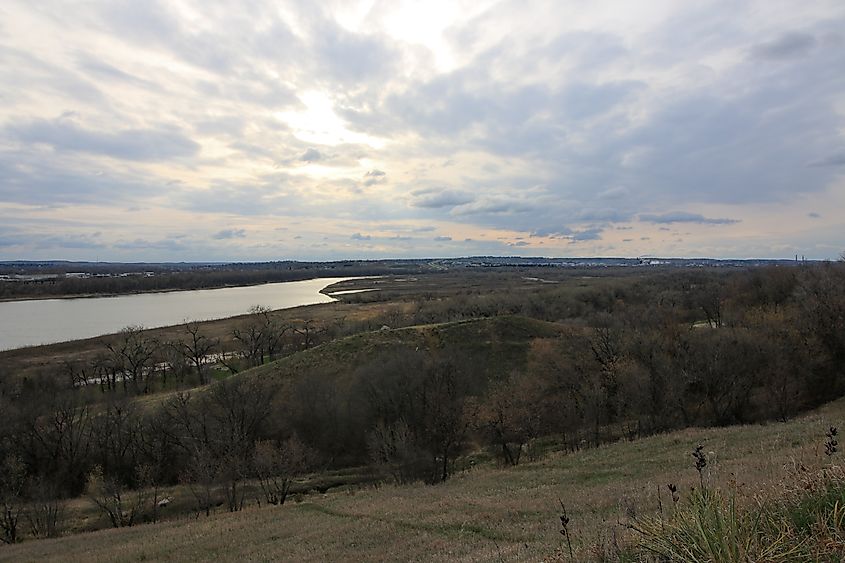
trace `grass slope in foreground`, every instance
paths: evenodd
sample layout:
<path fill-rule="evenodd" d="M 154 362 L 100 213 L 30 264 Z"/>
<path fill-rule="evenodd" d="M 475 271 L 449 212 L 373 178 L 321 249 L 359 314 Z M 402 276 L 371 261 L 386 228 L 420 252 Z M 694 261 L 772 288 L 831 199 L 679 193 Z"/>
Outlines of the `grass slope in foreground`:
<path fill-rule="evenodd" d="M 568 553 L 559 530 L 559 498 L 567 505 L 576 560 L 591 559 L 637 538 L 624 524 L 632 517 L 657 513 L 657 489 L 663 490 L 664 511 L 671 502 L 665 489 L 668 483 L 677 484 L 683 503 L 699 480 L 690 453 L 701 442 L 708 456 L 709 486 L 724 488 L 734 482 L 739 500 L 750 502 L 755 495 L 775 497 L 796 466 L 816 467 L 838 461 L 824 455 L 824 433 L 829 426 L 839 426 L 845 414 L 845 399 L 787 423 L 678 431 L 631 442 L 620 442 L 569 455 L 554 453 L 539 461 L 505 469 L 486 465 L 461 473 L 442 485 L 384 486 L 350 492 L 331 493 L 275 508 L 250 509 L 238 513 L 89 533 L 52 540 L 34 541 L 0 549 L 0 561 L 31 561 L 238 560 L 407 561 L 411 560 L 520 561 L 568 559 Z"/>

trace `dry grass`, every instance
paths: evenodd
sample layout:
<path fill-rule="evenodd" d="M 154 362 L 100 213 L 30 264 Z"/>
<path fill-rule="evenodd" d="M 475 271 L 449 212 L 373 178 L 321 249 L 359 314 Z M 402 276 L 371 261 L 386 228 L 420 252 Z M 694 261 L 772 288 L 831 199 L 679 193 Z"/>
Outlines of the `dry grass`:
<path fill-rule="evenodd" d="M 406 561 L 412 560 L 487 561 L 565 560 L 558 520 L 558 497 L 565 502 L 571 521 L 569 525 L 577 560 L 613 553 L 636 539 L 624 525 L 632 517 L 657 513 L 657 488 L 666 490 L 666 483 L 677 483 L 683 502 L 698 481 L 690 453 L 696 444 L 703 443 L 710 461 L 706 477 L 712 486 L 734 483 L 741 496 L 764 495 L 790 474 L 798 463 L 812 469 L 830 461 L 824 457 L 824 432 L 830 425 L 842 426 L 845 401 L 839 401 L 789 423 L 710 429 L 690 429 L 626 443 L 617 443 L 570 455 L 553 454 L 539 461 L 505 469 L 484 465 L 459 474 L 443 485 L 386 486 L 307 497 L 303 502 L 203 518 L 89 533 L 52 540 L 34 541 L 0 549 L 0 560 L 21 561 L 239 560 Z M 664 508 L 672 501 L 664 494 Z"/>

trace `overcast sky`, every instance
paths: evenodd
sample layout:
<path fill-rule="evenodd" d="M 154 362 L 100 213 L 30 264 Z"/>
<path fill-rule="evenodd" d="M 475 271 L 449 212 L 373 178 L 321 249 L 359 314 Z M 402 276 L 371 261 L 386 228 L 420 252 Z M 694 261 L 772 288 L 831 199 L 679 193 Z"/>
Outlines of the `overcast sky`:
<path fill-rule="evenodd" d="M 366 2 L 66 1 L 4 0 L 0 5 L 0 259 L 201 260 L 323 259 L 475 255 L 784 257 L 835 258 L 845 249 L 845 4 L 842 0 L 683 2 L 370 1 Z"/>

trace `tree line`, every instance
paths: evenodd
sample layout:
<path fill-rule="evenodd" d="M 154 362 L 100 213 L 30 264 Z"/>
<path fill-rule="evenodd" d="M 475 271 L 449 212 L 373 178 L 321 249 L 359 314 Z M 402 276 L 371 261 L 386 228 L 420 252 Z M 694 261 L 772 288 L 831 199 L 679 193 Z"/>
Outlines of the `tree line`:
<path fill-rule="evenodd" d="M 203 289 L 305 280 L 314 278 L 372 276 L 406 273 L 419 273 L 424 269 L 418 262 L 368 262 L 351 261 L 326 263 L 303 263 L 295 262 L 185 266 L 180 267 L 146 264 L 108 267 L 86 265 L 87 271 L 93 274 L 89 277 L 65 276 L 67 268 L 0 268 L 11 273 L 55 273 L 57 277 L 49 280 L 28 282 L 22 281 L 0 281 L 0 299 L 20 299 L 49 296 L 92 295 L 108 295 L 158 291 Z M 137 272 L 140 267 L 146 272 Z"/>

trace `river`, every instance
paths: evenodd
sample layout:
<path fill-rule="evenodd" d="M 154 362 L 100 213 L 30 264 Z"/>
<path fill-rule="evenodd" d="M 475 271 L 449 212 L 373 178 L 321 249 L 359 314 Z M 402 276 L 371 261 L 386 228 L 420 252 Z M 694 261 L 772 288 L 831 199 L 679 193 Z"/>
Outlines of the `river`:
<path fill-rule="evenodd" d="M 252 305 L 259 305 L 279 309 L 335 301 L 329 296 L 319 292 L 327 286 L 351 278 L 319 278 L 310 280 L 266 284 L 253 286 L 100 297 L 29 300 L 0 302 L 0 350 L 9 350 L 28 346 L 88 338 L 117 332 L 130 325 L 140 325 L 146 328 L 154 328 L 179 324 L 189 320 L 213 320 L 245 314 Z"/>

